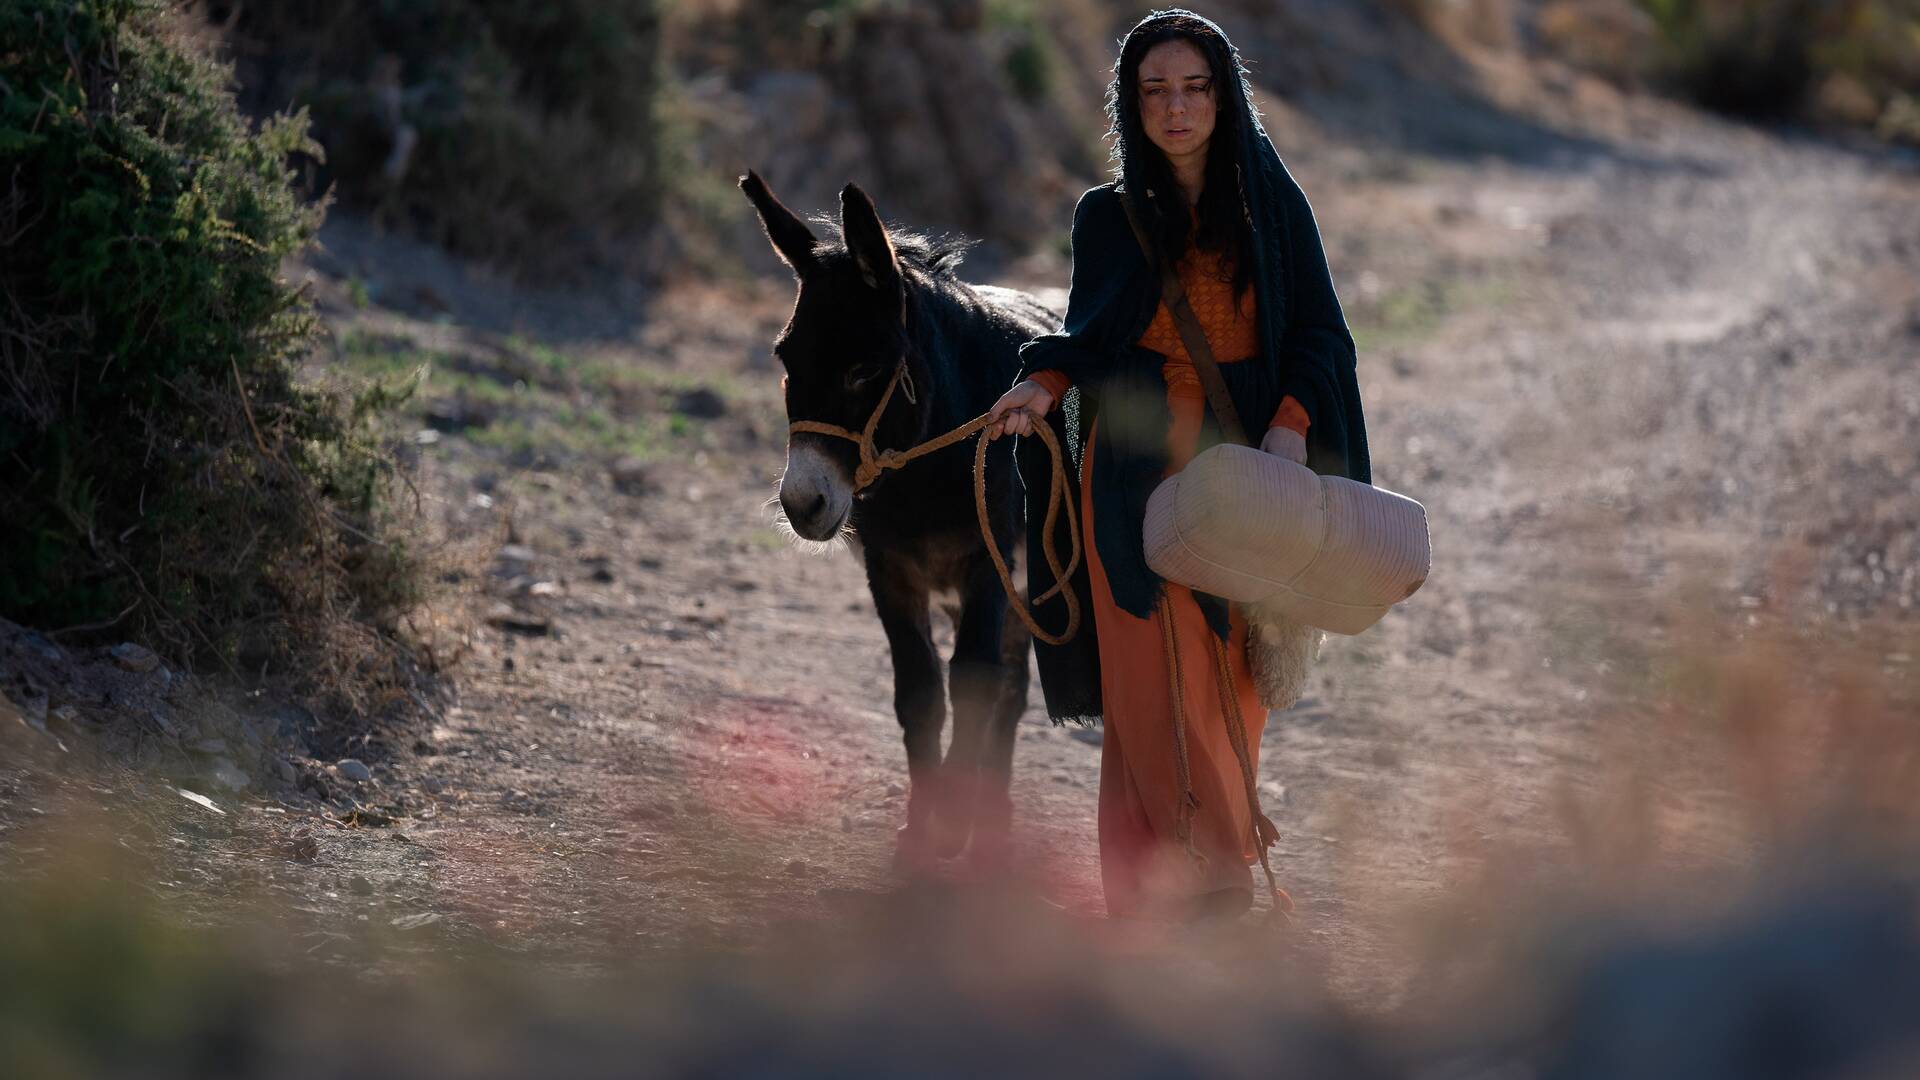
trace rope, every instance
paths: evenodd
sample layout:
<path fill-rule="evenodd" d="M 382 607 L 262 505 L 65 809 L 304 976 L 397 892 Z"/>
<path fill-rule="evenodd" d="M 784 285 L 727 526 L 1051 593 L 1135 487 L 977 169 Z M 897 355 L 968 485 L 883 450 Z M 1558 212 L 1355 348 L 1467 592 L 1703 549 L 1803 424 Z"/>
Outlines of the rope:
<path fill-rule="evenodd" d="M 1261 806 L 1242 713 L 1231 670 L 1227 647 L 1210 632 L 1207 636 L 1212 648 L 1229 736 L 1240 767 L 1258 856 L 1269 887 L 1273 915 L 1284 917 L 1295 908 L 1289 894 L 1278 886 L 1266 850 L 1280 838 L 1277 827 Z"/>
<path fill-rule="evenodd" d="M 1053 586 L 1031 601 L 1036 606 L 1059 594 L 1068 609 L 1065 629 L 1057 636 L 1041 628 L 1014 585 L 1010 571 L 993 534 L 985 494 L 985 462 L 989 442 L 983 438 L 976 443 L 973 477 L 975 509 L 981 533 L 1013 610 L 1035 638 L 1052 645 L 1064 644 L 1077 634 L 1081 615 L 1076 594 L 1069 586 L 1069 579 L 1079 566 L 1082 544 L 1076 513 L 1069 497 L 1062 449 L 1049 424 L 1037 423 L 1033 428 L 1051 454 L 1051 482 L 1042 535 L 1042 554 L 1055 579 Z M 878 403 L 861 431 L 816 421 L 793 421 L 789 427 L 790 433 L 814 432 L 855 442 L 861 458 L 854 475 L 855 494 L 877 481 L 885 471 L 900 468 L 920 457 L 941 450 L 975 434 L 991 423 L 986 413 L 906 450 L 877 450 L 874 441 L 875 432 L 896 388 L 905 380 L 909 401 L 915 400 L 904 356 L 894 371 Z M 1055 526 L 1062 512 L 1067 518 L 1070 556 L 1063 567 L 1055 542 Z"/>
<path fill-rule="evenodd" d="M 1182 673 L 1174 629 L 1174 616 L 1170 602 L 1164 590 L 1156 600 L 1164 654 L 1169 671 L 1176 770 L 1180 793 L 1174 833 L 1198 868 L 1204 870 L 1208 859 L 1194 844 L 1192 832 L 1193 817 L 1201 805 L 1192 786 L 1186 727 Z"/>

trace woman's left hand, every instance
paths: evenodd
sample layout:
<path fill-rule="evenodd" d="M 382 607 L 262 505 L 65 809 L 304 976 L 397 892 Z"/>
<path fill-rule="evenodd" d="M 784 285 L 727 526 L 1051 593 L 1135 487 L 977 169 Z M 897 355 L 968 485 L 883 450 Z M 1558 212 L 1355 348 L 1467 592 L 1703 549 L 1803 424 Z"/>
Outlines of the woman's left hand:
<path fill-rule="evenodd" d="M 1270 428 L 1264 437 L 1260 447 L 1263 452 L 1273 454 L 1302 465 L 1306 465 L 1307 457 L 1305 439 L 1303 435 L 1283 425 L 1277 425 Z"/>

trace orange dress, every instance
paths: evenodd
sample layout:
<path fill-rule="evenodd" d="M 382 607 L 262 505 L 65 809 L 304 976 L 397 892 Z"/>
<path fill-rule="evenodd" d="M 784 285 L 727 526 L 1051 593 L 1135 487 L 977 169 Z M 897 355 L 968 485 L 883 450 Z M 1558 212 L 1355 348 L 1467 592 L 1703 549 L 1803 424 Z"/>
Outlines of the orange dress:
<path fill-rule="evenodd" d="M 1164 599 L 1149 619 L 1134 616 L 1115 605 L 1095 544 L 1085 546 L 1099 649 L 1104 720 L 1098 820 L 1103 887 L 1110 916 L 1129 916 L 1179 910 L 1184 902 L 1220 889 L 1251 889 L 1257 839 L 1237 756 L 1228 734 L 1210 629 L 1189 588 L 1166 581 Z M 1216 254 L 1191 248 L 1177 269 L 1215 358 L 1223 365 L 1258 353 L 1257 323 L 1251 293 L 1237 305 Z M 1138 343 L 1169 357 L 1162 370 L 1171 418 L 1167 439 L 1168 476 L 1184 467 L 1195 453 L 1206 405 L 1205 392 L 1164 301 Z M 1246 660 L 1247 624 L 1234 607 L 1227 650 L 1233 687 L 1255 763 L 1266 714 Z M 1173 722 L 1174 677 L 1168 666 L 1163 621 L 1169 619 L 1184 710 L 1191 787 L 1196 801 L 1191 820 L 1192 857 L 1178 837 L 1181 797 Z M 1097 419 L 1083 457 L 1081 485 L 1083 536 L 1092 537 L 1092 440 L 1098 437 Z M 1305 410 L 1288 395 L 1270 422 L 1306 434 Z M 1062 372 L 1044 369 L 1031 376 L 1059 400 L 1071 383 Z"/>

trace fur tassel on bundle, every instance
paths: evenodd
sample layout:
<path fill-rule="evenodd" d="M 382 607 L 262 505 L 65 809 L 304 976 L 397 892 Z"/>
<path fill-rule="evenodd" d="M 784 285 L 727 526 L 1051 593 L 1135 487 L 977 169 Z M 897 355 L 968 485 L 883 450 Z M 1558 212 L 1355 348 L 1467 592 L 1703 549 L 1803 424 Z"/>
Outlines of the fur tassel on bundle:
<path fill-rule="evenodd" d="M 1249 665 L 1263 704 L 1270 709 L 1285 709 L 1298 701 L 1304 694 L 1313 662 L 1318 660 L 1326 632 L 1285 617 L 1259 603 L 1243 605 L 1249 628 L 1248 643 Z"/>

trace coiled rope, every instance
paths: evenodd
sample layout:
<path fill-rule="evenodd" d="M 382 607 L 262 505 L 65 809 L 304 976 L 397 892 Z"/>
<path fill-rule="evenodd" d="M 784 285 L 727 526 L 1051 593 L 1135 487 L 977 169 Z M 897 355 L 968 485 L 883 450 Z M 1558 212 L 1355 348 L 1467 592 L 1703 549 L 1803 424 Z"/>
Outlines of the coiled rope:
<path fill-rule="evenodd" d="M 1042 554 L 1055 578 L 1053 586 L 1031 601 L 1035 607 L 1058 594 L 1068 609 L 1065 629 L 1057 636 L 1042 629 L 1017 591 L 1007 563 L 993 535 L 985 494 L 987 439 L 981 438 L 976 445 L 973 474 L 975 507 L 982 537 L 1013 609 L 1034 637 L 1051 645 L 1063 645 L 1077 634 L 1081 616 L 1077 596 L 1069 586 L 1070 576 L 1078 569 L 1082 546 L 1076 511 L 1069 496 L 1062 449 L 1049 424 L 1036 423 L 1033 428 L 1051 454 L 1050 488 L 1042 537 Z M 847 439 L 857 444 L 860 459 L 853 480 L 855 494 L 877 481 L 882 474 L 976 434 L 992 422 L 988 414 L 981 415 L 945 433 L 906 450 L 877 450 L 874 440 L 875 431 L 896 389 L 905 384 L 908 401 L 915 401 L 904 355 L 893 373 L 875 409 L 861 431 L 817 421 L 795 421 L 789 424 L 790 433 L 810 432 Z M 1063 512 L 1068 525 L 1070 556 L 1063 566 L 1055 542 L 1055 525 Z"/>

